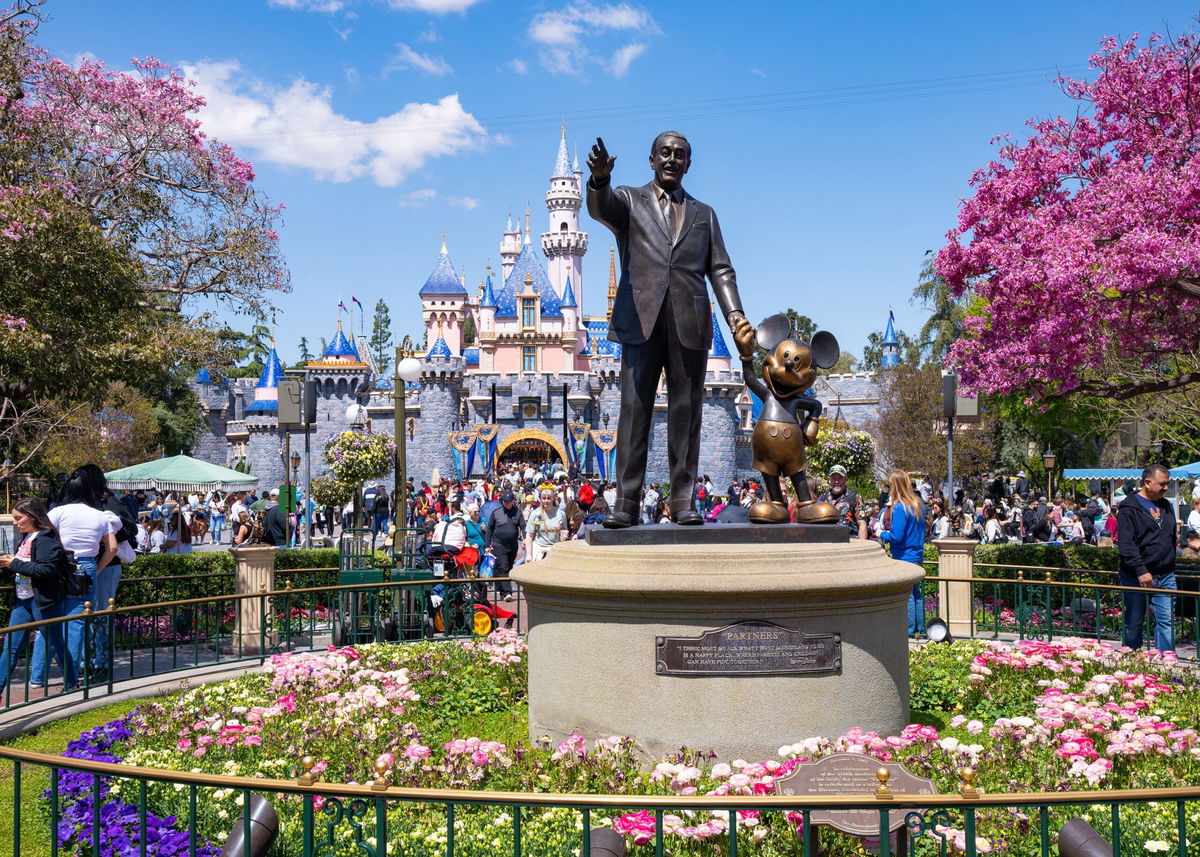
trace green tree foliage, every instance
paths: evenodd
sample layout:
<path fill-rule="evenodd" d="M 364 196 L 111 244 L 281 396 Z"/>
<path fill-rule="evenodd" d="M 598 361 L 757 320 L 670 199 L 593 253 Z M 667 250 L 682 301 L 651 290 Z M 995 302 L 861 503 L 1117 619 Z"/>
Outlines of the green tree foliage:
<path fill-rule="evenodd" d="M 299 346 L 300 358 L 298 368 L 299 368 L 313 359 L 313 356 L 309 349 L 307 337 L 301 336 Z"/>
<path fill-rule="evenodd" d="M 928 252 L 918 277 L 918 283 L 912 294 L 912 299 L 928 311 L 929 315 L 916 337 L 923 355 L 932 362 L 941 365 L 951 346 L 961 333 L 967 297 L 955 297 L 949 285 L 934 271 L 934 256 Z"/>
<path fill-rule="evenodd" d="M 943 416 L 941 369 L 933 365 L 917 368 L 902 365 L 881 374 L 880 409 L 876 431 L 880 454 L 889 467 L 898 467 L 911 472 L 928 473 L 937 484 L 946 477 L 947 450 L 946 425 Z M 982 425 L 957 428 L 955 432 L 954 457 L 956 480 L 969 481 L 985 476 L 991 468 L 994 420 L 986 417 Z"/>
<path fill-rule="evenodd" d="M 378 372 L 383 376 L 387 371 L 391 363 L 392 341 L 391 323 L 389 309 L 385 301 L 381 298 L 375 304 L 371 336 L 369 340 L 369 347 Z"/>
<path fill-rule="evenodd" d="M 470 346 L 475 344 L 477 334 L 474 317 L 468 314 L 465 318 L 463 324 L 463 341 L 465 346 Z"/>

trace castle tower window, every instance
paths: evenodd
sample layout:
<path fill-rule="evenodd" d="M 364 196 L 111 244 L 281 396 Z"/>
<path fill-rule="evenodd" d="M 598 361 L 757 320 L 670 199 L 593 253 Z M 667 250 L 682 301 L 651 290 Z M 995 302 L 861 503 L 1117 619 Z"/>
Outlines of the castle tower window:
<path fill-rule="evenodd" d="M 338 398 L 346 397 L 348 387 L 346 379 L 344 377 L 338 379 L 336 389 Z"/>
<path fill-rule="evenodd" d="M 331 378 L 326 378 L 323 385 L 324 397 L 327 399 L 331 398 L 334 394 L 335 390 L 335 381 Z"/>
<path fill-rule="evenodd" d="M 525 329 L 534 329 L 536 326 L 536 314 L 535 301 L 532 299 L 524 299 L 521 301 L 522 321 L 522 327 Z"/>
<path fill-rule="evenodd" d="M 526 373 L 533 373 L 537 371 L 536 360 L 536 348 L 532 346 L 524 346 L 522 349 L 522 371 Z"/>
<path fill-rule="evenodd" d="M 562 222 L 560 226 L 560 232 L 564 233 L 568 231 L 568 225 L 566 222 Z"/>

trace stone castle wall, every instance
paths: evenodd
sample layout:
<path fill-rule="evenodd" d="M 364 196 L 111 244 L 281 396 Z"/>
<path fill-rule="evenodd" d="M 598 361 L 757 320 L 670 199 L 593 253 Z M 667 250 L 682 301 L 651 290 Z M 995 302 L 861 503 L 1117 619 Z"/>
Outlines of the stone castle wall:
<path fill-rule="evenodd" d="M 407 434 L 407 473 L 419 482 L 435 472 L 452 478 L 457 473 L 447 435 L 461 415 L 464 401 L 470 424 L 491 421 L 491 388 L 496 385 L 496 420 L 501 441 L 514 431 L 535 430 L 561 441 L 563 430 L 562 385 L 567 384 L 567 415 L 601 429 L 605 413 L 615 431 L 620 410 L 619 363 L 609 358 L 593 360 L 593 372 L 533 375 L 465 372 L 462 358 L 426 359 L 418 387 L 407 392 L 407 416 L 411 421 L 411 435 Z M 191 450 L 197 458 L 233 467 L 243 455 L 264 489 L 286 481 L 275 412 L 244 411 L 254 400 L 253 379 L 234 379 L 226 382 L 193 384 L 208 418 L 208 427 Z M 739 372 L 710 372 L 704 401 L 699 474 L 709 474 L 722 491 L 732 480 L 753 475 L 749 436 L 738 415 L 737 398 L 743 391 Z M 839 408 L 843 419 L 858 427 L 870 426 L 878 411 L 878 379 L 871 373 L 824 376 L 813 391 L 824 404 L 826 418 L 832 418 Z M 346 411 L 356 401 L 351 385 L 322 383 L 316 422 L 309 430 L 313 477 L 327 472 L 322 455 L 325 444 L 336 434 L 351 427 Z M 648 481 L 669 481 L 666 400 L 656 403 L 646 472 Z M 363 399 L 373 431 L 393 434 L 393 391 L 375 390 Z M 304 455 L 304 432 L 292 433 L 292 450 Z M 589 458 L 585 469 L 595 471 L 594 458 Z M 391 475 L 378 481 L 392 487 Z"/>

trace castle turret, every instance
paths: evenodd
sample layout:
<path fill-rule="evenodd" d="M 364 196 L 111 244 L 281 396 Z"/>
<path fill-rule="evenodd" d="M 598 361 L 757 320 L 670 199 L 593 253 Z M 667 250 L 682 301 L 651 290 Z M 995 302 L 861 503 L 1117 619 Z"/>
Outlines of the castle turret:
<path fill-rule="evenodd" d="M 615 247 L 610 245 L 610 264 L 608 280 L 607 297 L 607 309 L 606 318 L 611 324 L 611 317 L 617 290 L 617 282 L 615 262 Z"/>
<path fill-rule="evenodd" d="M 439 257 L 432 272 L 419 293 L 422 301 L 422 311 L 426 332 L 426 347 L 432 348 L 436 330 L 454 354 L 459 355 L 462 349 L 462 323 L 466 313 L 469 296 L 460 278 L 450 261 L 443 232 Z"/>
<path fill-rule="evenodd" d="M 271 348 L 266 358 L 264 366 L 254 390 L 254 401 L 246 407 L 246 411 L 276 411 L 278 407 L 278 386 L 284 379 L 284 371 L 273 342 Z"/>
<path fill-rule="evenodd" d="M 720 326 L 717 313 L 714 308 L 712 312 L 712 339 L 707 364 L 707 371 L 729 372 L 731 368 L 731 354 L 728 348 Z"/>
<path fill-rule="evenodd" d="M 588 235 L 579 230 L 579 214 L 583 200 L 581 179 L 582 174 L 573 170 L 568 157 L 565 129 L 563 125 L 554 170 L 546 196 L 546 204 L 548 211 L 548 231 L 542 235 L 541 244 L 547 259 L 547 273 L 560 298 L 568 278 L 573 282 L 576 300 L 583 305 L 583 285 L 582 262 L 587 249 Z"/>
<path fill-rule="evenodd" d="M 500 244 L 500 253 L 502 262 L 501 269 L 501 281 L 506 280 L 511 271 L 512 267 L 520 253 L 522 245 L 521 234 L 518 227 L 514 225 L 510 208 L 503 237 Z"/>
<path fill-rule="evenodd" d="M 899 353 L 899 343 L 894 328 L 894 313 L 890 311 L 881 346 L 881 358 L 880 365 L 882 369 L 889 369 L 899 365 L 900 360 Z"/>

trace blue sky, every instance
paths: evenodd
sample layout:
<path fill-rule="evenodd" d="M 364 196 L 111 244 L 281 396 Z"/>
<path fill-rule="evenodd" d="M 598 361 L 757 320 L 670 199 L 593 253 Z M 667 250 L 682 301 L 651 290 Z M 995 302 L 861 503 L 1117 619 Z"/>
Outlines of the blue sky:
<path fill-rule="evenodd" d="M 1196 7 L 1177 2 L 850 3 L 766 2 L 633 3 L 471 0 L 50 0 L 40 44 L 64 59 L 88 54 L 125 69 L 131 57 L 153 56 L 189 70 L 210 102 L 205 127 L 256 165 L 258 188 L 287 206 L 281 244 L 293 276 L 293 293 L 277 296 L 280 354 L 294 361 L 301 335 L 314 347 L 335 330 L 337 299 L 387 300 L 396 335 L 420 329 L 417 291 L 433 268 L 444 228 L 451 257 L 473 290 L 488 262 L 498 267 L 498 244 L 509 207 L 518 215 L 530 201 L 534 235 L 546 229 L 545 194 L 563 120 L 582 160 L 597 133 L 618 157 L 615 178 L 624 184 L 648 181 L 647 148 L 657 132 L 676 127 L 692 140 L 695 158 L 684 187 L 717 209 L 751 320 L 791 307 L 812 317 L 856 355 L 893 307 L 898 327 L 915 333 L 924 312 L 908 300 L 926 250 L 941 247 L 973 170 L 991 158 L 995 134 L 1021 133 L 1026 119 L 1076 110 L 1050 82 L 1056 68 L 1081 76 L 1101 36 L 1186 30 Z M 585 313 L 603 313 L 610 235 L 583 215 L 591 246 L 585 261 Z"/>

